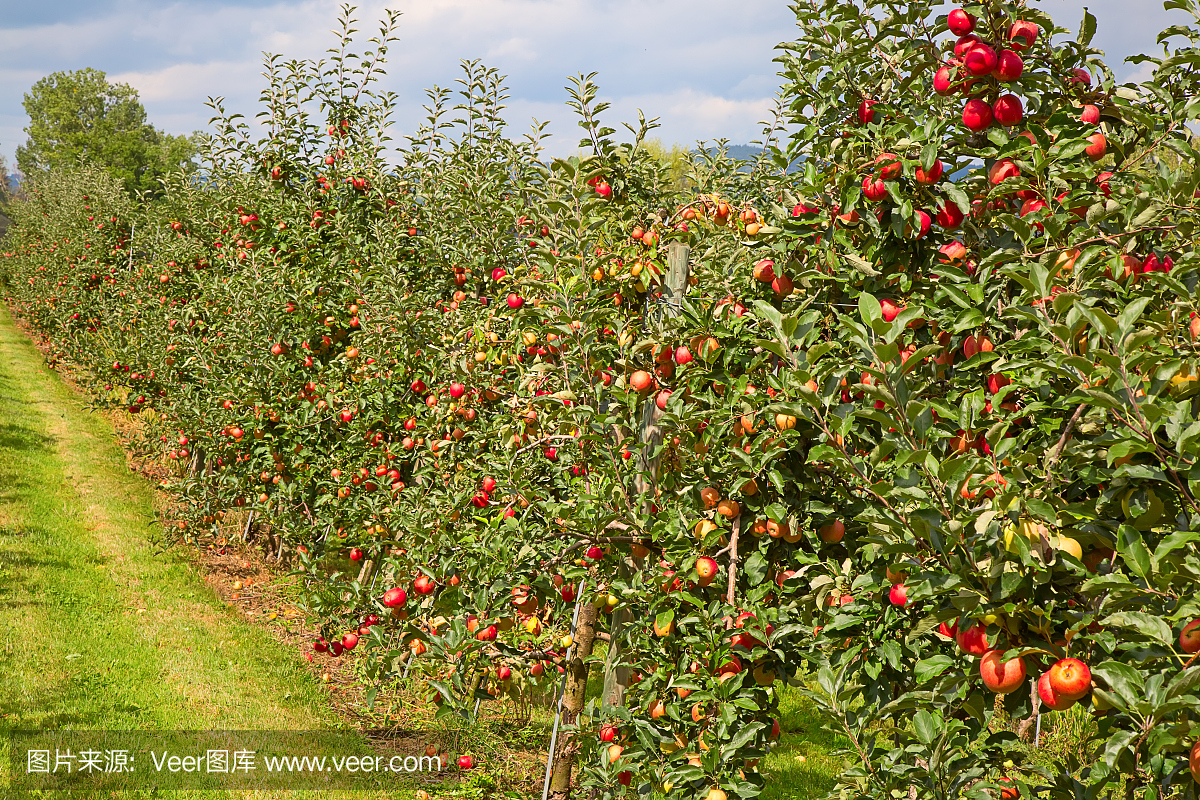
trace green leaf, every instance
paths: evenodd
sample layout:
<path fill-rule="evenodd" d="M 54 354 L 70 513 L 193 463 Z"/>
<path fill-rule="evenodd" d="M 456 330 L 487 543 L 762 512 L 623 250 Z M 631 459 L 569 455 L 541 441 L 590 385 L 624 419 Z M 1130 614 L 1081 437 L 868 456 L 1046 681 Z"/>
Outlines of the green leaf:
<path fill-rule="evenodd" d="M 1131 570 L 1140 577 L 1144 579 L 1151 575 L 1153 566 L 1150 554 L 1139 531 L 1131 526 L 1122 524 L 1119 528 L 1118 533 L 1117 550 Z"/>
<path fill-rule="evenodd" d="M 1133 666 L 1115 661 L 1107 661 L 1092 667 L 1092 674 L 1099 678 L 1129 706 L 1134 706 L 1139 702 L 1144 688 L 1144 683 L 1141 675 Z"/>
<path fill-rule="evenodd" d="M 1152 638 L 1166 645 L 1170 645 L 1174 639 L 1171 628 L 1159 617 L 1141 611 L 1124 611 L 1113 614 L 1101 621 L 1101 625 L 1130 629 Z"/>
<path fill-rule="evenodd" d="M 866 292 L 862 292 L 859 296 L 858 305 L 860 316 L 866 326 L 873 326 L 874 323 L 882 318 L 882 313 L 880 301 L 872 295 Z"/>
<path fill-rule="evenodd" d="M 950 656 L 938 654 L 917 662 L 914 668 L 914 677 L 918 683 L 924 683 L 935 677 L 939 676 L 955 663 Z"/>
<path fill-rule="evenodd" d="M 754 552 L 746 561 L 744 565 L 744 571 L 752 586 L 760 584 L 765 580 L 768 570 L 768 562 L 761 552 Z"/>
<path fill-rule="evenodd" d="M 928 746 L 933 744 L 936 740 L 939 734 L 940 725 L 936 721 L 932 714 L 925 710 L 921 710 L 916 713 L 913 720 L 915 732 L 919 741 Z"/>

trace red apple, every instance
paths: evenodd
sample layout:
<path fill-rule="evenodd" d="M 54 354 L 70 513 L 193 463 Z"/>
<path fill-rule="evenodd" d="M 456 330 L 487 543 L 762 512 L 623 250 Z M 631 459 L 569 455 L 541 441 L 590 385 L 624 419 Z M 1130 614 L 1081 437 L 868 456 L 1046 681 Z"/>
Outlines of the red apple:
<path fill-rule="evenodd" d="M 633 373 L 630 378 L 630 386 L 640 393 L 648 391 L 654 386 L 655 382 L 650 373 L 644 370 L 638 370 Z"/>
<path fill-rule="evenodd" d="M 1086 88 L 1090 88 L 1092 80 L 1090 74 L 1085 70 L 1081 68 L 1076 68 L 1072 70 L 1071 75 L 1067 80 L 1067 84 L 1078 84 Z"/>
<path fill-rule="evenodd" d="M 895 320 L 900 313 L 904 310 L 904 306 L 900 306 L 890 299 L 884 298 L 881 302 L 881 310 L 884 321 L 889 323 Z"/>
<path fill-rule="evenodd" d="M 963 123 L 969 129 L 975 132 L 984 130 L 991 126 L 993 119 L 992 107 L 985 101 L 979 98 L 972 98 L 965 104 L 962 116 Z"/>
<path fill-rule="evenodd" d="M 1022 76 L 1024 67 L 1023 60 L 1019 54 L 1012 50 L 1002 50 L 997 58 L 997 64 L 994 75 L 1001 82 L 1015 82 Z"/>
<path fill-rule="evenodd" d="M 665 410 L 666 407 L 672 394 L 672 390 L 662 390 L 657 395 L 655 401 L 656 406 L 661 410 Z"/>
<path fill-rule="evenodd" d="M 1044 706 L 1055 711 L 1064 710 L 1074 705 L 1080 698 L 1061 695 L 1054 690 L 1050 682 L 1050 673 L 1046 672 L 1041 675 L 1038 682 L 1038 694 Z"/>
<path fill-rule="evenodd" d="M 1189 763 L 1190 771 L 1195 782 L 1200 783 L 1200 739 L 1192 747 L 1190 752 Z"/>
<path fill-rule="evenodd" d="M 969 73 L 978 77 L 989 75 L 996 69 L 998 60 L 996 52 L 989 46 L 979 41 L 963 55 L 963 65 Z"/>
<path fill-rule="evenodd" d="M 774 261 L 770 259 L 762 259 L 755 263 L 753 270 L 753 275 L 756 280 L 763 283 L 771 283 L 776 277 L 774 270 Z"/>
<path fill-rule="evenodd" d="M 943 174 L 944 166 L 940 160 L 935 160 L 930 170 L 927 173 L 919 164 L 916 168 L 914 174 L 915 181 L 919 184 L 930 185 L 937 183 Z"/>
<path fill-rule="evenodd" d="M 1090 104 L 1086 104 L 1081 108 L 1080 118 L 1082 122 L 1089 124 L 1098 124 L 1100 117 L 1100 111 L 1097 106 Z"/>
<path fill-rule="evenodd" d="M 936 93 L 942 96 L 947 96 L 956 91 L 957 87 L 953 82 L 953 74 L 955 68 L 949 65 L 944 65 L 936 71 L 934 78 L 934 89 Z"/>
<path fill-rule="evenodd" d="M 509 293 L 506 298 L 507 305 L 514 310 L 521 308 L 524 303 L 524 299 L 515 293 Z"/>
<path fill-rule="evenodd" d="M 1047 674 L 1050 686 L 1057 695 L 1077 699 L 1085 695 L 1090 691 L 1091 683 L 1091 676 L 1090 669 L 1080 660 L 1073 658 L 1066 658 L 1060 660 L 1053 665 Z"/>
<path fill-rule="evenodd" d="M 403 606 L 406 602 L 407 598 L 407 594 L 404 589 L 397 587 L 389 590 L 383 594 L 382 602 L 385 607 L 392 608 Z"/>
<path fill-rule="evenodd" d="M 997 185 L 1007 179 L 1017 177 L 1021 174 L 1019 168 L 1011 159 L 1003 159 L 999 161 L 996 161 L 988 171 L 989 182 L 993 185 Z"/>
<path fill-rule="evenodd" d="M 1015 22 L 1009 27 L 1008 36 L 1009 41 L 1012 48 L 1018 51 L 1023 51 L 1033 45 L 1039 33 L 1039 28 L 1035 23 L 1027 21 L 1020 20 Z"/>
<path fill-rule="evenodd" d="M 413 585 L 415 590 L 418 594 L 425 595 L 431 594 L 436 588 L 436 584 L 434 580 L 428 576 L 424 575 L 420 575 L 415 580 Z"/>
<path fill-rule="evenodd" d="M 708 586 L 713 582 L 718 572 L 718 565 L 716 561 L 710 557 L 703 556 L 696 560 L 695 569 L 697 577 L 697 583 L 701 586 Z"/>
<path fill-rule="evenodd" d="M 883 180 L 872 176 L 868 176 L 863 179 L 862 188 L 862 192 L 867 199 L 873 202 L 877 202 L 885 199 L 888 195 L 886 185 Z"/>
<path fill-rule="evenodd" d="M 870 124 L 875 119 L 875 113 L 871 108 L 878 101 L 872 100 L 863 100 L 858 107 L 857 114 L 859 123 L 863 125 Z"/>
<path fill-rule="evenodd" d="M 474 766 L 474 760 L 472 756 L 468 755 L 463 755 L 458 757 L 457 762 L 457 766 L 462 770 L 471 770 Z"/>
<path fill-rule="evenodd" d="M 958 36 L 963 36 L 972 32 L 976 22 L 976 18 L 962 9 L 954 9 L 949 13 L 947 23 L 951 32 Z"/>
<path fill-rule="evenodd" d="M 680 346 L 674 350 L 674 360 L 677 365 L 683 366 L 689 363 L 694 359 L 688 347 L 684 346 Z"/>
<path fill-rule="evenodd" d="M 1026 669 L 1021 656 L 1008 661 L 1002 661 L 1003 650 L 993 649 L 987 651 L 980 660 L 980 673 L 984 683 L 990 691 L 1000 694 L 1008 694 L 1015 690 L 1024 682 L 1026 675 Z"/>
<path fill-rule="evenodd" d="M 1091 161 L 1096 162 L 1104 158 L 1107 151 L 1107 141 L 1105 136 L 1099 132 L 1088 136 L 1089 145 L 1084 151 Z"/>
<path fill-rule="evenodd" d="M 905 584 L 901 583 L 897 583 L 891 586 L 888 595 L 889 602 L 893 605 L 902 608 L 908 604 L 907 588 Z"/>
<path fill-rule="evenodd" d="M 1186 624 L 1179 635 L 1179 644 L 1182 651 L 1189 654 L 1193 653 L 1200 652 L 1200 618 Z M 1196 318 L 1192 322 L 1198 322 Z"/>
<path fill-rule="evenodd" d="M 844 523 L 840 520 L 835 520 L 820 527 L 818 531 L 818 536 L 823 542 L 830 543 L 836 543 L 841 541 L 845 533 L 845 528 Z"/>
<path fill-rule="evenodd" d="M 601 726 L 598 736 L 602 742 L 609 743 L 615 741 L 618 735 L 618 729 L 614 725 L 608 724 Z"/>
<path fill-rule="evenodd" d="M 955 638 L 959 648 L 964 652 L 971 655 L 982 656 L 990 649 L 986 635 L 986 627 L 982 624 L 976 624 L 969 628 L 958 630 Z"/>
<path fill-rule="evenodd" d="M 878 156 L 874 162 L 876 166 L 883 165 L 878 174 L 883 180 L 892 180 L 900 177 L 902 170 L 902 164 L 897 155 L 885 152 Z"/>
<path fill-rule="evenodd" d="M 955 41 L 954 54 L 956 58 L 963 58 L 973 47 L 979 43 L 978 37 L 972 34 L 965 34 Z"/>
<path fill-rule="evenodd" d="M 999 97 L 992 106 L 993 116 L 996 122 L 1005 127 L 1011 127 L 1020 123 L 1023 118 L 1023 108 L 1020 98 L 1010 93 Z"/>
<path fill-rule="evenodd" d="M 945 201 L 943 204 L 939 205 L 936 217 L 938 225 L 946 229 L 955 229 L 961 226 L 964 219 L 964 215 L 957 205 L 951 201 Z"/>
<path fill-rule="evenodd" d="M 357 633 L 349 632 L 342 637 L 342 645 L 345 650 L 351 650 L 355 648 L 359 640 L 359 637 Z"/>

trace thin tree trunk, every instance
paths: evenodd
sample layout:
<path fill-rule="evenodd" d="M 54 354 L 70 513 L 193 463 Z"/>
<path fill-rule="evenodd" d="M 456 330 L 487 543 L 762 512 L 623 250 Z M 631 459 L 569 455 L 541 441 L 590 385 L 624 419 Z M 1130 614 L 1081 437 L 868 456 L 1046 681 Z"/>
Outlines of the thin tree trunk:
<path fill-rule="evenodd" d="M 575 631 L 575 649 L 572 659 L 566 666 L 566 682 L 562 702 L 562 713 L 561 724 L 565 727 L 575 724 L 586 700 L 588 672 L 586 661 L 591 655 L 596 637 L 596 625 L 598 618 L 598 610 L 594 604 L 585 600 Z M 579 746 L 577 735 L 569 732 L 560 735 L 556 743 L 553 759 L 553 768 L 549 788 L 549 797 L 553 800 L 567 800 L 571 794 L 572 769 Z"/>

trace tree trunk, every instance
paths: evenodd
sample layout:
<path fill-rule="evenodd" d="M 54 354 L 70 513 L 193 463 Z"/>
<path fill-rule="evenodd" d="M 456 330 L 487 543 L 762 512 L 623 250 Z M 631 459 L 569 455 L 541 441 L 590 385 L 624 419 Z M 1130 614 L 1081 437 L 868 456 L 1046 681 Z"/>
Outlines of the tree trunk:
<path fill-rule="evenodd" d="M 586 700 L 588 669 L 586 661 L 591 655 L 596 637 L 596 624 L 598 617 L 598 610 L 594 604 L 585 600 L 575 630 L 575 650 L 570 661 L 566 666 L 566 678 L 561 705 L 561 725 L 565 727 L 575 724 Z M 563 733 L 558 737 L 553 756 L 553 765 L 549 788 L 549 797 L 553 800 L 566 800 L 571 794 L 572 769 L 579 746 L 577 736 L 571 733 Z"/>

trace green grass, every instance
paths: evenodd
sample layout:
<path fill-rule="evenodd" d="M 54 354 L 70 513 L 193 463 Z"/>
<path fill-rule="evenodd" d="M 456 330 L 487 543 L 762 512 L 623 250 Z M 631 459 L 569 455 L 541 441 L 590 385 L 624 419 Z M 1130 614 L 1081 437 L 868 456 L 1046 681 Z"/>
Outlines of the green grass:
<path fill-rule="evenodd" d="M 0 738 L 18 730 L 332 730 L 340 725 L 318 680 L 304 667 L 297 652 L 271 639 L 268 632 L 240 619 L 206 584 L 181 552 L 158 548 L 153 542 L 155 515 L 151 487 L 127 470 L 124 454 L 107 420 L 88 413 L 75 393 L 43 366 L 43 358 L 15 328 L 6 310 L 0 308 Z M 0 790 L 7 784 L 10 767 L 6 747 L 0 749 Z"/>
<path fill-rule="evenodd" d="M 839 737 L 833 737 L 823 729 L 824 721 L 811 702 L 796 688 L 784 687 L 780 697 L 781 738 L 778 745 L 765 759 L 762 767 L 767 779 L 766 789 L 762 795 L 763 800 L 814 800 L 824 797 L 834 786 L 843 769 L 843 759 L 833 756 L 831 752 L 849 744 Z"/>

